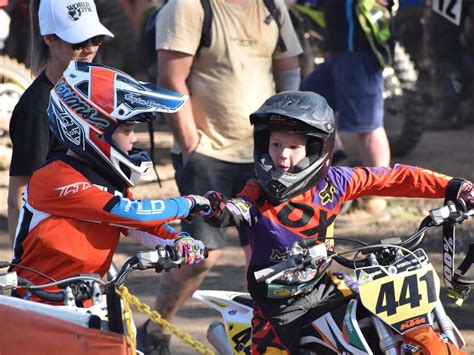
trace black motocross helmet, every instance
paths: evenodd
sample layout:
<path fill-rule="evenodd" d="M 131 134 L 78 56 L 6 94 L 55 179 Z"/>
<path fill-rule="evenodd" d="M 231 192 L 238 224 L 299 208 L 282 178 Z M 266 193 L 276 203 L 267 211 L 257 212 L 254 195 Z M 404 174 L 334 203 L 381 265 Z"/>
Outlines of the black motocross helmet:
<path fill-rule="evenodd" d="M 322 96 L 312 92 L 296 91 L 286 91 L 268 98 L 258 110 L 250 115 L 250 121 L 254 126 L 254 166 L 257 179 L 266 196 L 266 200 L 272 204 L 276 205 L 308 190 L 321 181 L 326 175 L 332 160 L 335 138 L 335 121 L 333 111 Z M 270 131 L 305 132 L 308 137 L 306 157 L 296 165 L 293 173 L 281 171 L 275 168 L 268 151 Z"/>

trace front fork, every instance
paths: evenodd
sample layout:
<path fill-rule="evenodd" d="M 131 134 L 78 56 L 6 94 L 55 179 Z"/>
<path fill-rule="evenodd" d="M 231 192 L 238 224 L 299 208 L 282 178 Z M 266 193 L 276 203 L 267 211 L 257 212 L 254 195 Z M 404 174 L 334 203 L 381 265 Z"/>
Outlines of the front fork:
<path fill-rule="evenodd" d="M 436 317 L 441 333 L 445 334 L 453 344 L 457 346 L 458 349 L 462 349 L 465 345 L 465 341 L 461 334 L 446 313 L 443 305 L 439 301 L 434 310 L 434 313 Z"/>
<path fill-rule="evenodd" d="M 373 324 L 379 339 L 379 345 L 382 352 L 387 355 L 400 355 L 400 346 L 403 338 L 400 334 L 394 333 L 392 329 L 377 317 L 373 316 L 372 319 Z M 439 301 L 434 310 L 434 314 L 441 332 L 443 334 L 459 349 L 462 349 L 465 345 L 465 341 L 461 334 L 446 313 L 443 305 Z"/>
<path fill-rule="evenodd" d="M 380 349 L 384 354 L 389 355 L 398 355 L 401 353 L 399 352 L 400 342 L 404 339 L 400 334 L 394 333 L 390 327 L 378 318 L 376 316 L 372 316 L 372 321 L 375 329 L 378 336 Z"/>

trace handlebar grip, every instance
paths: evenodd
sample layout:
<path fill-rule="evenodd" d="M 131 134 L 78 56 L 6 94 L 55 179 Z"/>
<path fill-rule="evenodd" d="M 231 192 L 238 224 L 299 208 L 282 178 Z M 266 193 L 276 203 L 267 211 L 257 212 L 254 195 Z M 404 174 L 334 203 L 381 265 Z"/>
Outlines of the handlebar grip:
<path fill-rule="evenodd" d="M 64 301 L 64 294 L 62 291 L 56 292 L 52 292 L 46 291 L 39 289 L 29 289 L 32 294 L 41 299 L 46 301 L 53 302 L 60 302 Z M 34 284 L 30 281 L 29 280 L 19 276 L 18 279 L 23 285 L 30 286 L 34 286 Z"/>
<path fill-rule="evenodd" d="M 309 248 L 318 244 L 319 242 L 318 238 L 317 237 L 315 238 L 308 238 L 300 239 L 298 242 L 299 246 L 303 248 Z"/>
<path fill-rule="evenodd" d="M 165 245 L 165 250 L 167 257 L 173 261 L 177 261 L 181 258 L 180 257 L 176 251 L 172 246 L 168 245 L 166 247 Z"/>
<path fill-rule="evenodd" d="M 339 264 L 347 268 L 352 269 L 368 266 L 370 266 L 370 262 L 367 258 L 359 260 L 353 260 L 337 255 L 332 258 Z"/>

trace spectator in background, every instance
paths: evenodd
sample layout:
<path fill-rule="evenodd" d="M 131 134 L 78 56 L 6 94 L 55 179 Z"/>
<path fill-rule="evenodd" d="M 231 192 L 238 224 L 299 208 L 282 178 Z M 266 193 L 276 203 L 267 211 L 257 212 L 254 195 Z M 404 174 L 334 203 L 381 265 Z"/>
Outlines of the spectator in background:
<path fill-rule="evenodd" d="M 298 56 L 302 51 L 283 0 L 275 0 L 278 17 L 271 16 L 263 1 L 247 0 L 210 0 L 213 13 L 212 24 L 212 39 L 210 47 L 200 47 L 204 15 L 204 11 L 200 1 L 170 1 L 160 10 L 156 25 L 156 48 L 158 52 L 158 85 L 190 96 L 190 100 L 179 113 L 168 115 L 168 122 L 173 133 L 175 142 L 171 152 L 176 173 L 176 181 L 181 194 L 190 191 L 198 193 L 216 189 L 232 197 L 241 190 L 247 180 L 253 176 L 253 132 L 247 116 L 276 91 L 298 89 L 300 82 L 300 74 Z M 225 231 L 211 228 L 201 220 L 195 219 L 190 223 L 182 222 L 182 229 L 197 238 L 202 240 L 209 250 L 209 257 L 196 267 L 172 271 L 161 276 L 157 291 L 156 308 L 164 319 L 171 320 L 181 306 L 199 286 L 208 272 L 218 259 L 225 244 Z M 169 335 L 163 334 L 160 328 L 152 323 L 147 322 L 138 329 L 138 349 L 147 354 L 169 354 Z M 239 236 L 248 261 L 250 251 L 246 228 L 239 228 Z M 283 40 L 285 48 L 278 46 L 279 38 Z"/>
<path fill-rule="evenodd" d="M 355 9 L 358 2 L 354 0 L 328 0 L 317 2 L 322 9 L 326 20 L 326 39 L 329 52 L 329 56 L 326 61 L 315 70 L 302 84 L 302 90 L 315 92 L 325 97 L 330 106 L 334 108 L 338 115 L 337 127 L 340 132 L 357 133 L 360 159 L 363 166 L 374 166 L 385 167 L 390 165 L 390 147 L 383 124 L 384 107 L 383 102 L 383 83 L 382 68 L 358 20 Z M 385 200 L 379 196 L 361 201 L 360 199 L 356 208 L 338 219 L 338 224 L 353 224 L 361 225 L 390 219 Z"/>
<path fill-rule="evenodd" d="M 13 149 L 10 167 L 10 174 L 8 194 L 8 222 L 10 239 L 12 244 L 15 236 L 21 203 L 21 197 L 28 181 L 33 172 L 43 165 L 45 161 L 67 151 L 54 137 L 49 129 L 47 113 L 48 102 L 51 89 L 60 78 L 71 60 L 76 60 L 92 62 L 105 35 L 113 37 L 112 33 L 100 23 L 95 4 L 93 0 L 32 0 L 30 6 L 30 15 L 32 23 L 32 72 L 38 76 L 21 97 L 12 114 L 10 125 L 10 135 Z"/>
<path fill-rule="evenodd" d="M 434 130 L 459 129 L 470 122 L 474 124 L 473 92 L 474 88 L 473 81 L 474 74 L 473 37 L 470 44 L 463 31 L 469 18 L 474 19 L 469 11 L 474 11 L 473 0 L 462 2 L 461 17 L 461 23 L 457 25 L 435 12 L 431 12 L 429 27 L 430 33 L 429 37 L 430 57 L 433 63 L 434 73 L 432 89 L 433 101 L 435 108 L 433 118 L 428 124 L 428 128 Z M 469 107 L 463 112 L 462 102 L 467 99 Z M 471 51 L 467 48 L 471 45 Z"/>

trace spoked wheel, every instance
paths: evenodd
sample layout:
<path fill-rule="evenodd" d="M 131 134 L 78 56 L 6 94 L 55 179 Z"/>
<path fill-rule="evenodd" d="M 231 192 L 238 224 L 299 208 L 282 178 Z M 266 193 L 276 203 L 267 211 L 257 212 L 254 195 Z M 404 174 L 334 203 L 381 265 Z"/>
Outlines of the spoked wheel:
<path fill-rule="evenodd" d="M 420 140 L 425 127 L 426 115 L 423 111 L 423 99 L 421 94 L 417 87 L 418 75 L 414 65 L 406 51 L 398 44 L 395 48 L 394 63 L 393 68 L 388 68 L 384 70 L 384 126 L 389 139 L 392 156 L 404 156 L 414 149 Z"/>
<path fill-rule="evenodd" d="M 23 93 L 33 80 L 33 77 L 31 72 L 26 66 L 11 58 L 5 55 L 0 55 L 0 129 L 3 135 L 7 130 L 8 132 L 10 118 L 14 108 Z"/>

